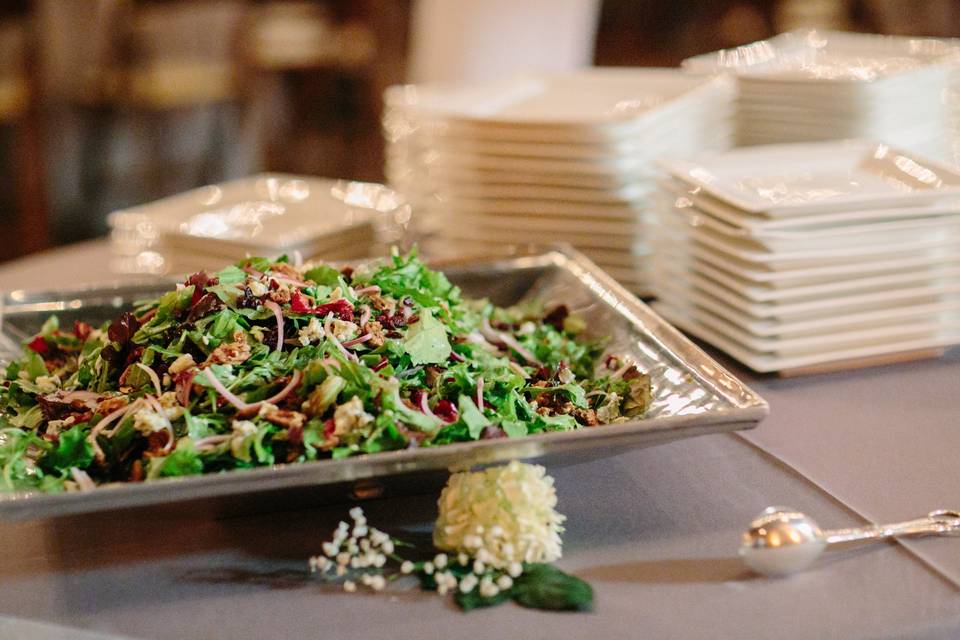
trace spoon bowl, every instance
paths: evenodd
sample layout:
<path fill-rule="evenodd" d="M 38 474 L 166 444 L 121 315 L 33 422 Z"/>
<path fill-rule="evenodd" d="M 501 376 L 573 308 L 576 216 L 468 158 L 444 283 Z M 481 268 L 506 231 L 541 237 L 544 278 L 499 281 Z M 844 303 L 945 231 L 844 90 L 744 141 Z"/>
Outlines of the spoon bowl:
<path fill-rule="evenodd" d="M 814 562 L 826 548 L 827 540 L 819 526 L 813 519 L 798 511 L 787 507 L 768 507 L 754 520 L 742 535 L 739 554 L 748 567 L 760 574 L 770 576 L 784 576 L 804 570 Z"/>

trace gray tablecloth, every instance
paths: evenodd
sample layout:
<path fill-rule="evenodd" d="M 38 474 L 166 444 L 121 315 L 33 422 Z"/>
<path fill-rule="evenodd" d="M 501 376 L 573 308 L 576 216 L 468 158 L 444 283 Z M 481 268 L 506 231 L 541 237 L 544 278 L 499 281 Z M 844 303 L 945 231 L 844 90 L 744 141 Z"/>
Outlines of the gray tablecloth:
<path fill-rule="evenodd" d="M 956 585 L 960 539 L 927 539 L 905 546 L 891 543 L 826 557 L 809 572 L 783 580 L 754 579 L 741 568 L 735 554 L 739 532 L 754 515 L 769 504 L 787 504 L 808 512 L 826 526 L 849 526 L 869 519 L 905 519 L 937 506 L 960 506 L 960 469 L 950 458 L 958 450 L 956 398 L 960 397 L 960 352 L 940 360 L 795 380 L 749 379 L 772 402 L 772 416 L 747 436 L 715 435 L 622 454 L 613 458 L 550 471 L 556 478 L 561 510 L 568 518 L 562 567 L 589 580 L 596 589 L 596 611 L 591 614 L 548 614 L 507 606 L 463 615 L 447 600 L 401 583 L 390 593 L 347 595 L 310 579 L 304 563 L 344 514 L 345 507 L 218 520 L 196 515 L 96 518 L 0 525 L 0 617 L 0 638 L 57 637 L 43 623 L 141 638 L 432 637 L 577 638 L 581 637 L 760 638 L 960 638 L 960 593 Z M 102 271 L 103 245 L 94 244 L 0 269 L 0 288 L 58 286 L 65 272 L 92 280 Z M 435 495 L 367 502 L 368 516 L 375 525 L 415 539 L 425 536 L 435 515 Z"/>

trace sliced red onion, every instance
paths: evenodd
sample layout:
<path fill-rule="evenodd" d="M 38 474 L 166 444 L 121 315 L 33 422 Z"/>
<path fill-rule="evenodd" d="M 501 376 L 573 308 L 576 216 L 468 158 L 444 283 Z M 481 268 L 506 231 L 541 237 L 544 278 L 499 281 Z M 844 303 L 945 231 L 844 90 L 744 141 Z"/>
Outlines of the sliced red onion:
<path fill-rule="evenodd" d="M 401 316 L 406 324 L 410 319 L 413 314 L 413 311 L 411 307 L 402 304 Z"/>
<path fill-rule="evenodd" d="M 359 308 L 361 309 L 361 314 L 359 323 L 361 327 L 365 326 L 369 321 L 371 317 L 372 313 L 370 307 L 367 305 L 363 305 Z"/>
<path fill-rule="evenodd" d="M 145 364 L 137 362 L 136 365 L 148 375 L 156 390 L 158 396 L 163 394 L 161 383 L 159 377 L 153 369 Z"/>
<path fill-rule="evenodd" d="M 357 296 L 368 294 L 378 294 L 381 292 L 381 288 L 377 285 L 372 285 L 353 290 Z"/>
<path fill-rule="evenodd" d="M 477 406 L 481 412 L 484 410 L 484 401 L 483 396 L 484 380 L 482 376 L 480 376 L 477 381 L 476 400 Z"/>
<path fill-rule="evenodd" d="M 279 305 L 275 302 L 271 300 L 265 300 L 262 305 L 272 311 L 277 322 L 277 341 L 275 351 L 281 351 L 283 346 L 284 336 L 284 324 L 282 311 Z"/>
<path fill-rule="evenodd" d="M 245 272 L 253 276 L 258 279 L 262 278 L 264 274 L 261 272 L 256 270 L 248 266 L 241 269 Z"/>
<path fill-rule="evenodd" d="M 196 440 L 194 443 L 195 448 L 199 449 L 218 445 L 229 440 L 232 435 L 223 434 L 218 435 L 209 436 Z"/>
<path fill-rule="evenodd" d="M 620 378 L 635 364 L 627 360 L 625 364 L 612 374 L 611 373 L 610 379 L 615 380 Z"/>
<path fill-rule="evenodd" d="M 247 409 L 251 406 L 228 390 L 216 377 L 210 368 L 203 369 L 203 373 L 212 386 L 216 389 L 219 394 L 231 404 L 239 410 L 243 410 Z"/>
<path fill-rule="evenodd" d="M 345 357 L 349 360 L 355 362 L 359 361 L 356 355 L 346 350 L 333 333 L 333 314 L 329 313 L 326 318 L 324 324 L 324 331 L 326 336 Z"/>
<path fill-rule="evenodd" d="M 165 416 L 165 412 L 163 408 L 160 404 L 158 400 L 152 396 L 148 395 L 143 398 L 150 406 L 151 409 L 156 413 L 162 416 Z"/>
<path fill-rule="evenodd" d="M 309 286 L 306 282 L 299 280 L 294 279 L 281 276 L 271 275 L 270 278 L 274 280 L 280 284 L 285 284 L 289 286 L 293 286 L 299 288 Z"/>
<path fill-rule="evenodd" d="M 374 372 L 378 372 L 389 364 L 389 360 L 386 358 L 382 358 L 380 362 L 379 362 L 371 368 Z"/>
<path fill-rule="evenodd" d="M 85 492 L 95 490 L 96 486 L 88 474 L 84 471 L 76 467 L 71 467 L 71 476 L 77 484 L 80 490 Z"/>
<path fill-rule="evenodd" d="M 133 409 L 142 405 L 142 398 L 119 408 L 108 414 L 95 425 L 88 435 L 87 439 L 94 451 L 96 458 L 102 460 L 104 457 L 104 453 L 98 444 L 96 438 L 99 433 L 104 432 L 107 436 L 112 435 L 113 431 L 105 432 L 106 427 L 129 412 Z"/>
<path fill-rule="evenodd" d="M 264 400 L 247 406 L 254 407 L 258 407 L 263 404 L 274 404 L 283 400 L 295 389 L 302 379 L 302 372 L 299 370 L 294 370 L 290 381 L 283 389 L 273 396 Z"/>
<path fill-rule="evenodd" d="M 436 415 L 432 411 L 429 406 L 428 401 L 428 394 L 424 392 L 420 392 L 420 408 L 423 413 L 433 418 L 438 419 Z"/>
<path fill-rule="evenodd" d="M 366 333 L 357 338 L 341 343 L 345 348 L 349 348 L 368 341 L 373 337 L 371 333 Z"/>
<path fill-rule="evenodd" d="M 515 351 L 529 363 L 541 366 L 543 365 L 534 355 L 527 350 L 512 336 L 504 332 L 497 331 L 490 326 L 488 318 L 484 318 L 482 325 L 481 331 L 488 340 L 495 340 L 503 343 Z"/>

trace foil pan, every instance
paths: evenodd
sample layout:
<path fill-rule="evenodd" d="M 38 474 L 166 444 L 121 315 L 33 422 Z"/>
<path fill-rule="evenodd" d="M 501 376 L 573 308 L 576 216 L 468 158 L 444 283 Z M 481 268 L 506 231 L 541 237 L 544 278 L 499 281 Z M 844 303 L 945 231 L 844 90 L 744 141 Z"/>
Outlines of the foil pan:
<path fill-rule="evenodd" d="M 548 304 L 563 303 L 586 320 L 591 336 L 607 338 L 606 353 L 632 357 L 651 374 L 653 403 L 642 420 L 512 439 L 503 438 L 429 448 L 377 453 L 344 459 L 280 465 L 209 475 L 105 486 L 89 492 L 43 494 L 32 492 L 0 493 L 0 520 L 20 520 L 136 508 L 153 509 L 165 505 L 177 510 L 196 509 L 225 513 L 293 507 L 419 491 L 440 483 L 450 471 L 515 459 L 535 460 L 547 465 L 576 463 L 687 437 L 754 427 L 769 411 L 767 403 L 581 254 L 567 247 L 556 247 L 534 255 L 479 259 L 440 266 L 468 297 L 486 297 L 503 306 L 534 297 Z M 6 292 L 0 299 L 0 360 L 16 355 L 20 341 L 35 332 L 52 312 L 68 325 L 75 319 L 96 322 L 106 321 L 136 300 L 170 289 L 168 282 L 141 285 L 123 285 L 50 293 Z"/>

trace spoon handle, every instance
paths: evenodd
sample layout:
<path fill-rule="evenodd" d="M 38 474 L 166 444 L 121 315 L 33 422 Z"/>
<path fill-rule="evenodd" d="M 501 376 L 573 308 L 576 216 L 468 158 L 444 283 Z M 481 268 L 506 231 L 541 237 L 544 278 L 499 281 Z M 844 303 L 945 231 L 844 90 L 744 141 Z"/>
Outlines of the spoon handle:
<path fill-rule="evenodd" d="M 869 540 L 878 540 L 902 536 L 943 535 L 960 535 L 960 512 L 951 510 L 938 510 L 930 513 L 925 517 L 898 523 L 885 525 L 875 525 L 864 527 L 828 530 L 823 532 L 824 538 L 828 545 Z"/>

